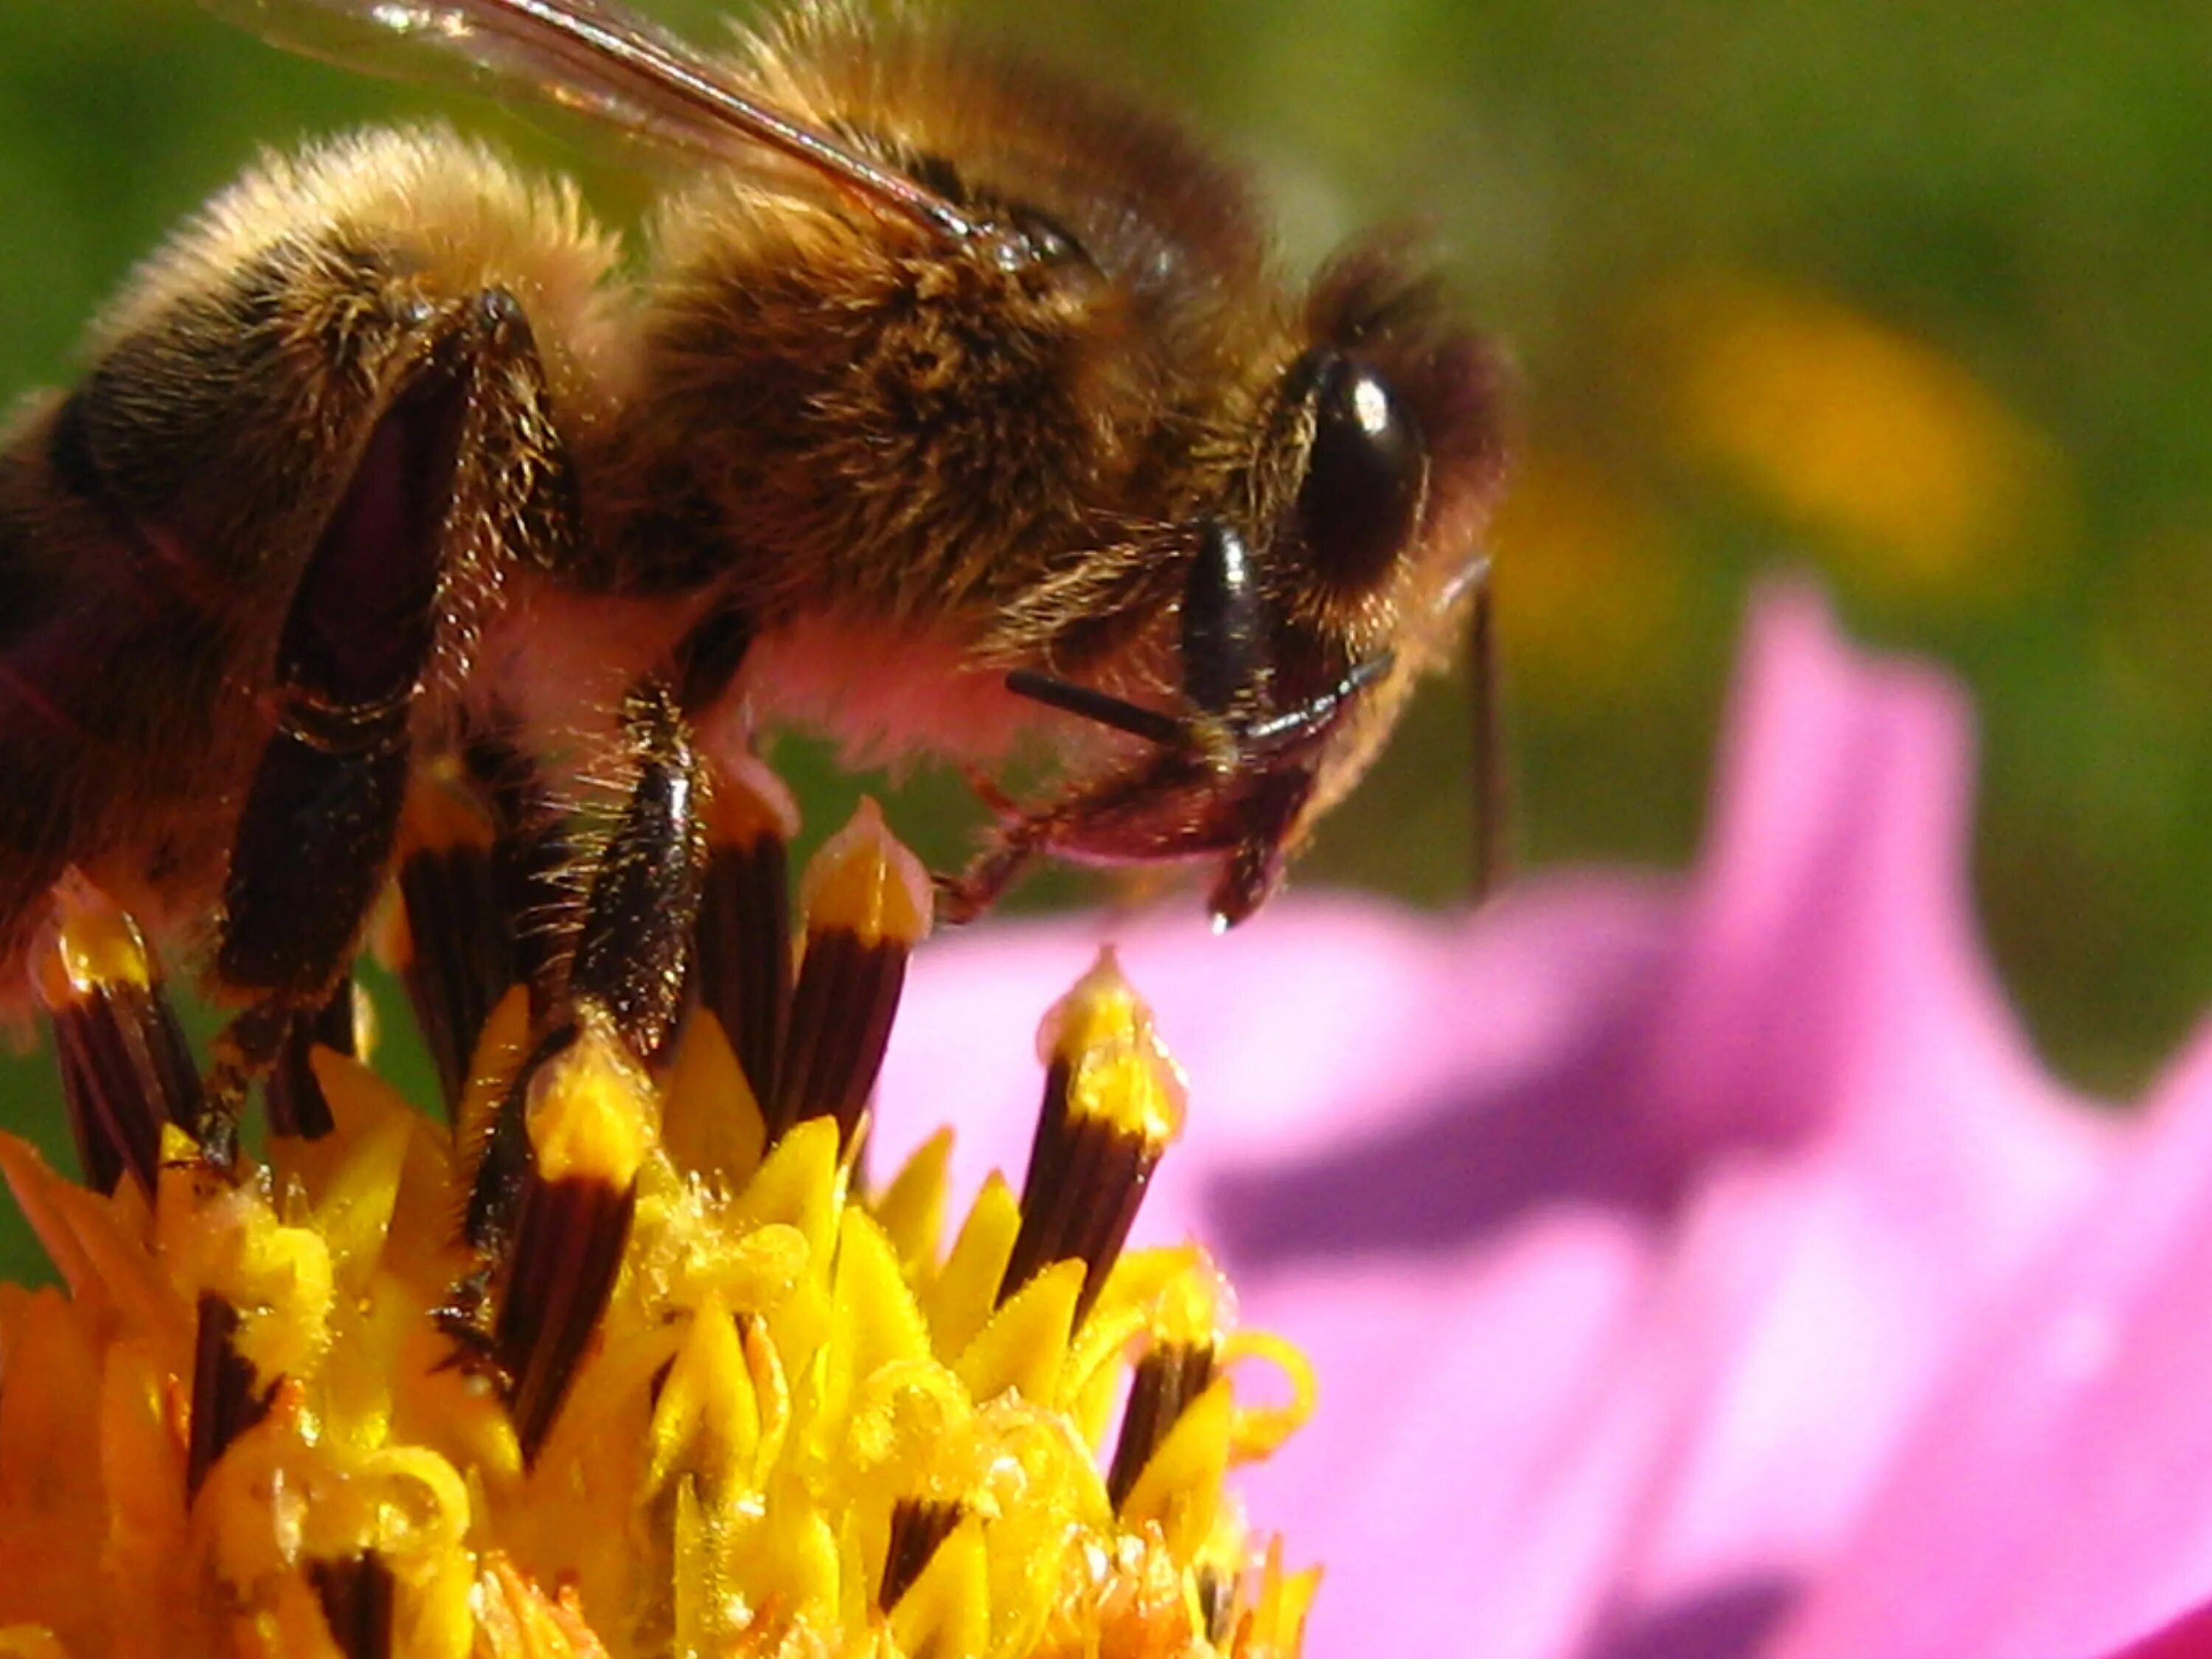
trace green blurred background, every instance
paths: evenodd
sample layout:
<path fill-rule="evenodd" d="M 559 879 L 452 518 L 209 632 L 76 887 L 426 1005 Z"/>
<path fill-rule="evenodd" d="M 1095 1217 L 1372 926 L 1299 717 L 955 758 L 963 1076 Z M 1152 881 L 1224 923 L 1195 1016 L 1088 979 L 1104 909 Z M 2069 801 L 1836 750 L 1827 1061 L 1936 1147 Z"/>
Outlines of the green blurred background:
<path fill-rule="evenodd" d="M 2205 868 L 2212 797 L 2212 6 L 2130 0 L 1930 6 L 1916 0 L 1105 0 L 1061 9 L 973 0 L 975 19 L 1188 111 L 1257 170 L 1280 210 L 1287 254 L 1307 263 L 1363 222 L 1419 217 L 1434 226 L 1477 317 L 1509 344 L 1525 380 L 1523 482 L 1499 533 L 1523 859 L 1680 861 L 1692 846 L 1745 589 L 1777 567 L 1814 569 L 1863 637 L 1941 657 L 1972 685 L 1985 734 L 1975 874 L 1991 947 L 2045 1054 L 2070 1080 L 2119 1095 L 2140 1087 L 2212 994 L 2212 913 Z M 393 114 L 447 111 L 553 165 L 577 164 L 613 216 L 634 207 L 637 181 L 475 102 L 409 91 L 280 56 L 177 0 L 9 0 L 0 14 L 0 394 L 67 376 L 81 321 L 163 232 L 264 144 Z M 1419 708 L 1380 773 L 1327 827 L 1303 879 L 1361 883 L 1436 904 L 1464 890 L 1468 839 L 1463 687 L 1443 684 Z M 896 821 L 939 860 L 960 848 L 954 785 L 918 779 Z M 0 1120 L 60 1136 L 43 1065 L 0 1062 Z M 856 786 L 814 751 L 787 755 L 817 829 L 840 817 Z M 720 7 L 659 0 L 658 15 L 704 35 Z"/>

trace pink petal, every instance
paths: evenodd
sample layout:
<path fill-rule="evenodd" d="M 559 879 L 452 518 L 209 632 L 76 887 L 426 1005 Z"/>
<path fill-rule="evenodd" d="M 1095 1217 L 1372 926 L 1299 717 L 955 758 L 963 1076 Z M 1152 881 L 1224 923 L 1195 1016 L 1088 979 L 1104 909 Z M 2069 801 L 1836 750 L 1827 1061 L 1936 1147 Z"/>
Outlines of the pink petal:
<path fill-rule="evenodd" d="M 2202 1042 L 2157 1095 L 2150 1124 L 2097 1201 L 2007 1297 L 1898 1457 L 1892 1477 L 1784 1650 L 1793 1659 L 1864 1654 L 2073 1659 L 2112 1648 L 2212 1595 L 2212 1042 Z"/>

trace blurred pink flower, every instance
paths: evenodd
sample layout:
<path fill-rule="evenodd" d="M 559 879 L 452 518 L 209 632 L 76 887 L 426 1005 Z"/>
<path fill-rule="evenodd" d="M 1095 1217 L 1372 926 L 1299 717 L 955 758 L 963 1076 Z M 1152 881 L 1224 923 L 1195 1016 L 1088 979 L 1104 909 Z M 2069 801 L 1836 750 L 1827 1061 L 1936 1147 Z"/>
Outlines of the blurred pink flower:
<path fill-rule="evenodd" d="M 1226 941 L 1166 921 L 1116 929 L 1125 961 L 1192 1078 L 1193 1121 L 1158 1177 L 1139 1237 L 1205 1238 L 1237 1277 L 1248 1321 L 1288 1334 L 1316 1359 L 1323 1401 L 1313 1427 L 1244 1483 L 1255 1517 L 1328 1570 L 1308 1644 L 1315 1659 L 1419 1653 L 1502 1659 L 2099 1659 L 2212 1593 L 2212 1051 L 2181 1067 L 2146 1116 L 2107 1117 L 2041 1074 L 1984 960 L 1968 915 L 1968 719 L 1956 689 L 1929 670 L 1854 653 L 1808 592 L 1784 589 L 1757 607 L 1705 854 L 1688 880 L 1590 872 L 1533 882 L 1468 921 L 1425 919 L 1344 899 L 1285 903 Z M 1012 1039 L 1096 948 L 1096 927 L 1063 922 L 950 940 L 918 963 L 882 1091 L 890 1150 L 947 1115 L 963 1125 L 959 1176 L 1021 1168 L 1037 1080 L 1035 1057 Z M 2212 1630 L 2200 1619 L 2129 1659 L 2212 1659 Z"/>

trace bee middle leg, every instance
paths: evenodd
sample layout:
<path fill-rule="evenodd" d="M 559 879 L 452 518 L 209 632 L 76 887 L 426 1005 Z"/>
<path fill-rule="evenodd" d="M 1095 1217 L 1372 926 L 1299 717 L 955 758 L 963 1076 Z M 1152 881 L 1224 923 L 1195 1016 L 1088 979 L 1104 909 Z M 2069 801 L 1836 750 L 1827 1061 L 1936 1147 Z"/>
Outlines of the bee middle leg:
<path fill-rule="evenodd" d="M 566 465 L 543 422 L 543 379 L 529 325 L 513 296 L 495 288 L 442 309 L 428 325 L 423 349 L 371 427 L 357 462 L 293 590 L 279 635 L 273 696 L 277 727 L 257 764 L 234 836 L 213 968 L 220 989 L 247 1004 L 218 1042 L 210 1081 L 211 1152 L 221 1153 L 252 1082 L 271 1070 L 288 1042 L 331 998 L 391 863 L 407 791 L 416 696 L 455 628 L 465 581 L 487 578 L 457 567 L 514 550 L 463 545 L 487 523 L 510 539 L 569 534 Z M 515 451 L 533 442 L 535 466 L 514 466 Z"/>
<path fill-rule="evenodd" d="M 571 1374 L 611 1293 L 635 1207 L 638 1168 L 657 1128 L 658 1099 L 647 1069 L 667 1052 L 684 1005 L 707 860 L 705 768 L 676 696 L 655 682 L 632 690 L 621 713 L 619 762 L 628 793 L 608 824 L 580 824 L 569 841 L 589 850 L 580 865 L 583 894 L 552 1005 L 538 1016 L 527 1054 L 485 1121 L 463 1125 L 474 1163 L 462 1234 L 479 1265 L 455 1291 L 441 1320 L 469 1358 L 485 1363 L 503 1388 L 524 1459 L 534 1459 L 551 1428 Z"/>

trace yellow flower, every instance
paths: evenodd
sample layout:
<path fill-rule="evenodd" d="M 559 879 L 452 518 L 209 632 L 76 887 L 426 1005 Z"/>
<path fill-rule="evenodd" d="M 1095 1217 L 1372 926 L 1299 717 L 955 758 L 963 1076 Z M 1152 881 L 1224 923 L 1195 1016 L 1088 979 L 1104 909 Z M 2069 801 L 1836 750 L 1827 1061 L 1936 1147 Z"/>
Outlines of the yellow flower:
<path fill-rule="evenodd" d="M 1311 1402 L 1304 1362 L 1280 1342 L 1236 1329 L 1231 1292 L 1199 1246 L 1122 1253 L 1129 1218 L 1183 1111 L 1182 1079 L 1109 953 L 1045 1019 L 1046 1102 L 1023 1192 L 994 1176 L 945 1243 L 947 1129 L 880 1185 L 865 1176 L 866 1099 L 908 949 L 927 926 L 927 884 L 867 808 L 810 871 L 804 953 L 779 1005 L 772 1054 L 701 1006 L 663 1066 L 647 1068 L 587 1009 L 556 1050 L 535 1049 L 528 996 L 516 987 L 483 1024 L 449 1130 L 403 1101 L 364 1064 L 325 1047 L 312 1051 L 313 1134 L 272 1133 L 264 1164 L 210 1158 L 156 1098 L 175 1038 L 157 974 L 127 920 L 82 883 L 64 891 L 48 989 L 88 1165 L 112 1193 L 74 1185 L 21 1142 L 0 1137 L 0 1164 L 67 1290 L 0 1289 L 0 1653 L 85 1659 L 145 1656 L 690 1656 L 1289 1659 L 1315 1583 L 1249 1530 L 1225 1481 L 1231 1466 L 1272 1452 Z M 744 811 L 744 791 L 726 809 L 715 858 L 781 888 L 786 814 Z M 1288 1375 L 1290 1407 L 1243 1405 L 1236 1379 L 1249 1361 Z M 414 902 L 391 943 L 421 997 L 426 908 Z M 513 1165 L 495 1224 L 481 1226 L 487 1165 Z M 777 1079 L 757 1097 L 740 1048 Z"/>
<path fill-rule="evenodd" d="M 2013 414 L 1960 362 L 1828 297 L 1765 281 L 1717 279 L 1684 282 L 1659 308 L 1674 359 L 1672 429 L 1686 450 L 1713 464 L 1820 541 L 1850 574 L 1893 592 L 1930 597 L 2004 596 L 2016 591 L 2055 548 L 2052 528 L 2068 517 L 2064 471 L 2051 444 Z"/>

